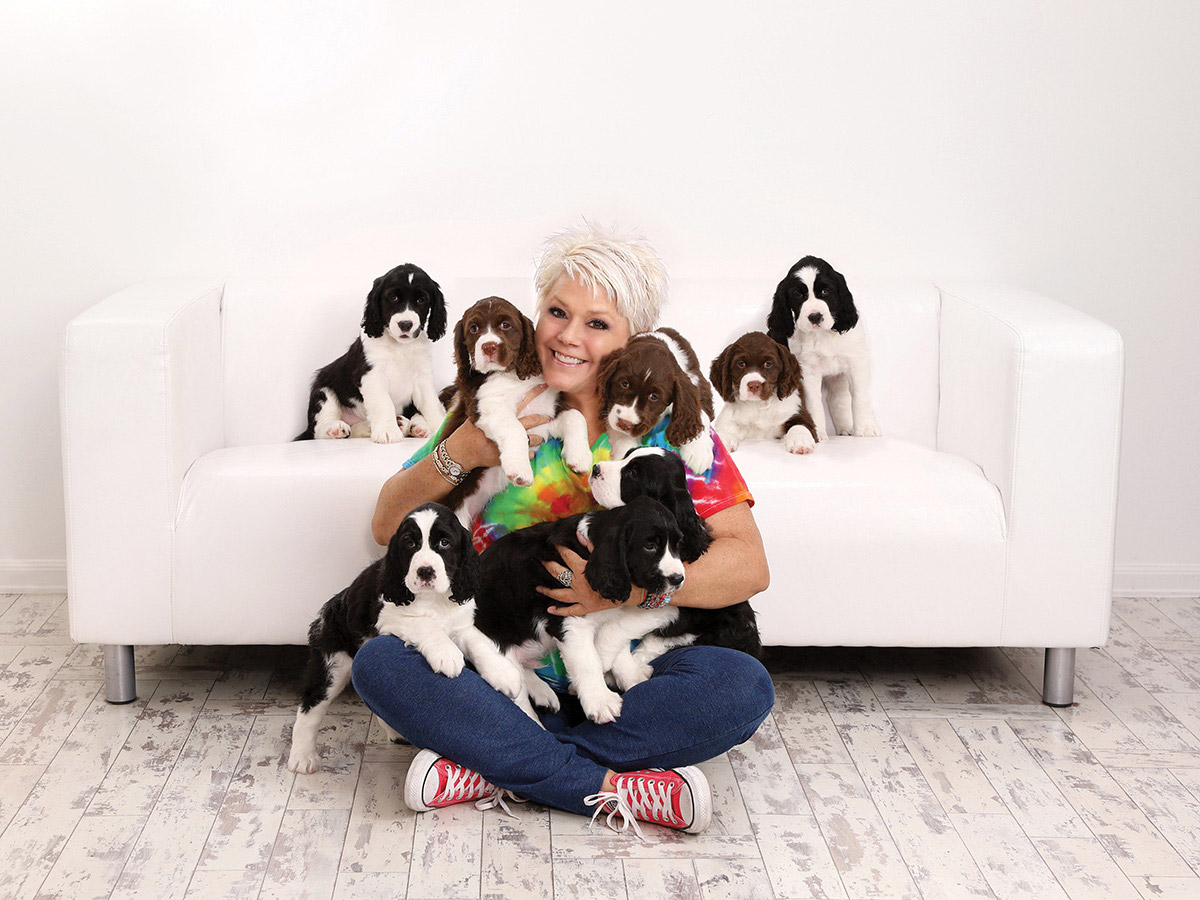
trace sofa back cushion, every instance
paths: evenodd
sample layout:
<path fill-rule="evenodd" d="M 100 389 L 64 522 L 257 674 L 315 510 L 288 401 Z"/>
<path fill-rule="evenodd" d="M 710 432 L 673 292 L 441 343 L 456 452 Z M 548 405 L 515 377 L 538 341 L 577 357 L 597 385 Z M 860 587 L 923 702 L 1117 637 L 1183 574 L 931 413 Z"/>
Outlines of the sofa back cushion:
<path fill-rule="evenodd" d="M 308 394 L 314 371 L 341 355 L 358 335 L 364 302 L 374 276 L 336 280 L 304 281 L 231 280 L 226 287 L 222 316 L 224 365 L 225 445 L 231 447 L 286 442 L 304 429 Z M 888 435 L 935 448 L 938 401 L 938 293 L 932 283 L 851 281 L 851 288 L 868 332 L 873 368 L 872 394 L 881 428 Z M 748 330 L 765 330 L 775 283 L 768 279 L 679 279 L 673 280 L 661 323 L 675 328 L 692 342 L 705 370 L 724 347 Z M 439 388 L 452 383 L 455 373 L 450 331 L 467 307 L 484 296 L 504 296 L 531 316 L 535 305 L 531 278 L 444 279 L 431 272 L 442 287 L 448 306 L 449 333 L 433 345 L 435 381 Z"/>

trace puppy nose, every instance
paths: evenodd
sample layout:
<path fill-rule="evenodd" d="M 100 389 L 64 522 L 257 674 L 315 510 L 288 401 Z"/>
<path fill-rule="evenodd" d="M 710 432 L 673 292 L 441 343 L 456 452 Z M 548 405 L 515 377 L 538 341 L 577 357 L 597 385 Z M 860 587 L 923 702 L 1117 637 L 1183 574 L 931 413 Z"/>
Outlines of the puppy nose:
<path fill-rule="evenodd" d="M 410 331 L 412 327 L 412 323 L 408 321 L 400 321 L 398 324 L 399 329 L 404 332 Z"/>
<path fill-rule="evenodd" d="M 823 314 L 819 312 L 814 312 L 807 317 L 810 322 L 815 325 L 820 324 L 823 318 Z"/>
<path fill-rule="evenodd" d="M 672 589 L 676 589 L 680 587 L 684 581 L 684 575 L 682 573 L 669 575 L 665 578 Z"/>
<path fill-rule="evenodd" d="M 420 566 L 417 570 L 418 579 L 425 582 L 430 582 L 434 580 L 435 573 L 432 566 Z"/>
<path fill-rule="evenodd" d="M 763 382 L 757 381 L 747 382 L 747 392 L 754 394 L 758 394 L 762 388 Z"/>
<path fill-rule="evenodd" d="M 592 467 L 590 478 L 594 479 L 600 477 L 600 469 L 598 464 Z"/>
<path fill-rule="evenodd" d="M 495 342 L 489 342 L 481 345 L 481 352 L 487 357 L 494 357 L 499 349 L 499 344 Z"/>

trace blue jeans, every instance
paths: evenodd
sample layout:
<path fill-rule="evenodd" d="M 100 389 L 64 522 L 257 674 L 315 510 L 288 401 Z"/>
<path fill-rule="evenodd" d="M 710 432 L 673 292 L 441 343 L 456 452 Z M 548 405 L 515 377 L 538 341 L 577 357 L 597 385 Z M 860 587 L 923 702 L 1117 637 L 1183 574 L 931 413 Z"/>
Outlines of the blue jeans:
<path fill-rule="evenodd" d="M 431 750 L 477 772 L 492 783 L 536 802 L 581 814 L 591 814 L 583 799 L 599 791 L 607 770 L 622 772 L 654 767 L 671 768 L 706 761 L 749 739 L 773 707 L 774 690 L 768 673 L 757 660 L 740 652 L 714 647 L 681 647 L 652 661 L 653 677 L 625 693 L 622 714 L 613 722 L 599 726 L 587 720 L 574 697 L 559 694 L 562 711 L 542 716 L 545 731 L 468 667 L 455 679 L 433 672 L 421 654 L 394 636 L 386 635 L 369 640 L 354 657 L 352 676 L 354 687 L 370 709 L 414 745 Z"/>

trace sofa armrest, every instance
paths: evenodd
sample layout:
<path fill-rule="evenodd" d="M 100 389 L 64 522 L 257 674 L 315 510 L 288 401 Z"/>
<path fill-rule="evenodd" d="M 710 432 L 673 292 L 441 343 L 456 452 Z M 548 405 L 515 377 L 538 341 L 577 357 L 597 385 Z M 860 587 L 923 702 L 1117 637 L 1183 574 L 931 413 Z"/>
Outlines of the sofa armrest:
<path fill-rule="evenodd" d="M 223 445 L 221 306 L 224 287 L 219 283 L 178 280 L 137 285 L 118 293 L 83 312 L 68 324 L 62 347 L 60 388 L 71 632 L 76 641 L 125 644 L 171 642 L 171 548 L 177 504 L 185 471 L 201 455 Z"/>
<path fill-rule="evenodd" d="M 1123 346 L 1116 330 L 1070 307 L 1028 292 L 991 285 L 940 284 L 940 386 L 938 449 L 973 460 L 1000 492 L 1007 519 L 1007 557 L 1002 644 L 1010 646 L 1078 647 L 1102 644 L 1107 638 L 1110 616 L 1123 378 Z"/>

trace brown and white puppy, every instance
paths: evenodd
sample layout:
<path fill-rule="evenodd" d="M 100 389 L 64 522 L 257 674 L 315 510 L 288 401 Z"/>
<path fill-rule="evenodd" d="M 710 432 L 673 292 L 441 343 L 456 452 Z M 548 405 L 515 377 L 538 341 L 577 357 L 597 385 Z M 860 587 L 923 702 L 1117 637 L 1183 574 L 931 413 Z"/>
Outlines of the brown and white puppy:
<path fill-rule="evenodd" d="M 817 442 L 816 428 L 804 402 L 801 368 L 795 357 L 787 348 L 761 332 L 749 332 L 726 347 L 712 363 L 709 378 L 726 403 L 715 423 L 718 435 L 729 450 L 734 451 L 744 440 L 782 439 L 789 453 L 808 454 Z"/>
<path fill-rule="evenodd" d="M 454 401 L 443 434 L 449 435 L 469 418 L 498 446 L 500 453 L 500 467 L 473 470 L 442 502 L 453 510 L 467 528 L 492 496 L 511 483 L 528 487 L 533 481 L 528 434 L 563 439 L 563 459 L 575 472 L 590 472 L 592 461 L 586 421 L 581 412 L 565 407 L 558 392 L 548 388 L 522 409 L 521 415 L 543 414 L 553 421 L 528 433 L 519 420 L 516 407 L 530 389 L 544 382 L 534 343 L 534 324 L 511 303 L 497 296 L 481 299 L 467 310 L 454 328 L 454 351 L 458 370 Z"/>
<path fill-rule="evenodd" d="M 609 434 L 614 459 L 621 458 L 657 426 L 664 415 L 671 415 L 665 436 L 694 474 L 704 474 L 713 464 L 713 446 L 709 431 L 713 416 L 712 389 L 702 373 L 694 350 L 684 337 L 672 328 L 661 328 L 656 331 L 635 335 L 624 348 L 606 357 L 602 364 L 599 380 L 601 408 L 600 414 Z"/>

